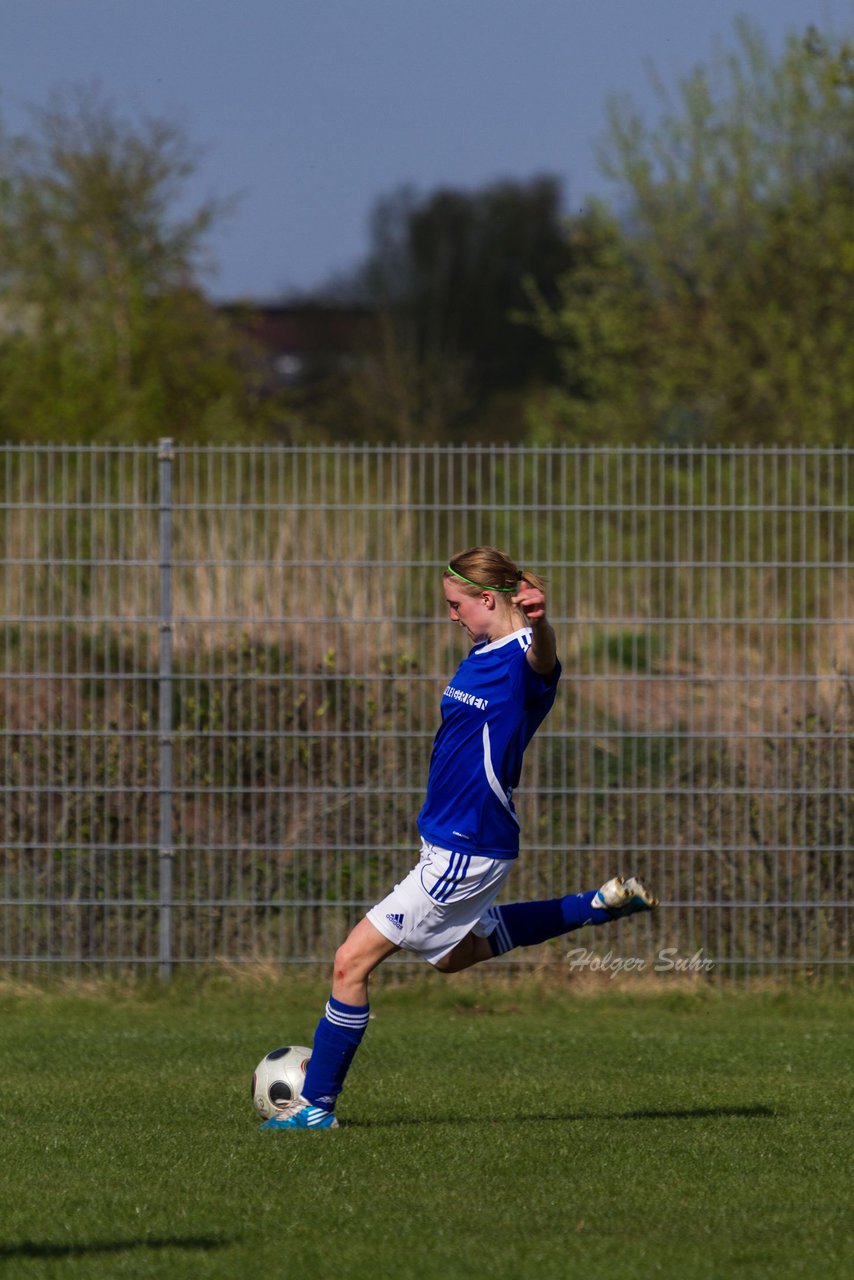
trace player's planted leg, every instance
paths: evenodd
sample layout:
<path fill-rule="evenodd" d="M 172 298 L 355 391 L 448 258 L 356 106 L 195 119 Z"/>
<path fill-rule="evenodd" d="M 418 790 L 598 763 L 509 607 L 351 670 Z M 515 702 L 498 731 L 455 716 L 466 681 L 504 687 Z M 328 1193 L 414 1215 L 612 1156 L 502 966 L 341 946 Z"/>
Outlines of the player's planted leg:
<path fill-rule="evenodd" d="M 259 1127 L 269 1131 L 331 1128 L 338 1127 L 334 1109 L 350 1067 L 368 1024 L 370 1014 L 367 996 L 369 975 L 381 961 L 398 949 L 374 928 L 367 919 L 363 919 L 354 928 L 346 941 L 337 951 L 334 964 L 333 989 L 316 1030 L 301 1097 L 288 1104 Z"/>

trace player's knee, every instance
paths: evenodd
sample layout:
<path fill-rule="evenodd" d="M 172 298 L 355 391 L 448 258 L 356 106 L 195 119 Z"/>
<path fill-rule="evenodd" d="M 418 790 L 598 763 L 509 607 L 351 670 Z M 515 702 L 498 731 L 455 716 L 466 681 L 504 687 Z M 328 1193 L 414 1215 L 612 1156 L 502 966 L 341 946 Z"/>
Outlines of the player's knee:
<path fill-rule="evenodd" d="M 349 942 L 344 942 L 336 951 L 333 962 L 333 970 L 334 978 L 339 981 L 348 979 L 355 976 L 355 957 Z"/>
<path fill-rule="evenodd" d="M 466 937 L 450 952 L 434 964 L 435 969 L 444 974 L 453 974 L 468 968 L 484 960 L 492 958 L 492 948 L 488 940 L 472 933 Z"/>
<path fill-rule="evenodd" d="M 373 967 L 371 960 L 365 953 L 363 948 L 348 938 L 337 950 L 334 957 L 333 966 L 334 979 L 342 982 L 363 980 Z"/>
<path fill-rule="evenodd" d="M 470 935 L 465 938 L 450 952 L 437 961 L 434 966 L 438 971 L 444 974 L 453 974 L 471 966 L 476 961 L 476 946 L 474 937 Z"/>

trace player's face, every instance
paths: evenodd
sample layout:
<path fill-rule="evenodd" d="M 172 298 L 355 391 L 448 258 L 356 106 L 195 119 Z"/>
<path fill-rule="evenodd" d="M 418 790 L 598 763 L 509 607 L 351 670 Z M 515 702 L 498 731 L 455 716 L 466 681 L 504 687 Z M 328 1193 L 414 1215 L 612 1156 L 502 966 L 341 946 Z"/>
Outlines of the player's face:
<path fill-rule="evenodd" d="M 465 629 L 474 642 L 487 638 L 494 638 L 492 634 L 498 621 L 494 595 L 487 592 L 472 596 L 459 588 L 463 585 L 450 578 L 444 578 L 443 588 L 452 621 L 457 623 Z"/>

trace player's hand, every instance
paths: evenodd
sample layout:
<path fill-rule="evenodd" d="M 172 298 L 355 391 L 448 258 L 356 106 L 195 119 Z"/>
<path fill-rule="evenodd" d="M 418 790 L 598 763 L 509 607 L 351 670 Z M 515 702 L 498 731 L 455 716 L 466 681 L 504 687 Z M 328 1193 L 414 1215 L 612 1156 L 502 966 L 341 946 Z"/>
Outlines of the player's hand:
<path fill-rule="evenodd" d="M 533 626 L 540 625 L 546 621 L 546 599 L 544 593 L 540 589 L 523 582 L 519 592 L 511 598 L 513 605 L 521 609 L 525 614 L 529 623 Z"/>

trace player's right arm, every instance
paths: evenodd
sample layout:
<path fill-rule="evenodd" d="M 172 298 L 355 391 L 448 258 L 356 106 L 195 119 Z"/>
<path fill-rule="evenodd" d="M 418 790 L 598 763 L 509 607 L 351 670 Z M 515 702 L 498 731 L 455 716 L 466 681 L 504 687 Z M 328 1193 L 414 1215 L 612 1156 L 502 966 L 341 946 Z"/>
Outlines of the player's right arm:
<path fill-rule="evenodd" d="M 526 654 L 527 662 L 538 675 L 549 676 L 557 665 L 556 636 L 546 616 L 546 601 L 544 593 L 540 588 L 532 586 L 523 580 L 521 588 L 512 599 L 512 603 L 524 612 L 532 633 L 532 643 Z"/>

